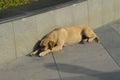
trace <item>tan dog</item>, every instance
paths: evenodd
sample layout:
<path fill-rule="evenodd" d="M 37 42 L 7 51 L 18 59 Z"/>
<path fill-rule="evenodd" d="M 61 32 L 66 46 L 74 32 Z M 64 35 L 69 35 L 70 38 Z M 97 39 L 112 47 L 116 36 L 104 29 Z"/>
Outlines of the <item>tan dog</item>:
<path fill-rule="evenodd" d="M 40 56 L 44 56 L 49 53 L 52 52 L 54 52 L 62 50 L 63 46 L 65 46 L 71 44 L 77 43 L 81 41 L 82 41 L 82 37 L 83 35 L 87 38 L 83 39 L 83 43 L 88 42 L 92 42 L 90 41 L 96 40 L 96 42 L 99 42 L 99 38 L 90 27 L 81 25 L 81 26 L 68 27 L 64 28 L 66 27 L 54 29 L 53 31 L 49 33 L 46 37 L 41 40 L 40 45 L 40 49 L 43 51 L 38 55 Z M 32 53 L 29 55 L 34 55 L 40 50 L 37 50 Z"/>

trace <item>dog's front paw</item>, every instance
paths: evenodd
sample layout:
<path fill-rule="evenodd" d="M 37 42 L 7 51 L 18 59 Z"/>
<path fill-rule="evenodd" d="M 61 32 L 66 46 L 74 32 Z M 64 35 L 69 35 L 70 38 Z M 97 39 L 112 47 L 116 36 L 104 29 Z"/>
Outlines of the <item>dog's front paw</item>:
<path fill-rule="evenodd" d="M 46 55 L 46 54 L 47 53 L 43 52 L 39 54 L 39 57 L 42 57 Z"/>
<path fill-rule="evenodd" d="M 30 56 L 35 56 L 35 54 L 33 52 L 28 55 Z"/>

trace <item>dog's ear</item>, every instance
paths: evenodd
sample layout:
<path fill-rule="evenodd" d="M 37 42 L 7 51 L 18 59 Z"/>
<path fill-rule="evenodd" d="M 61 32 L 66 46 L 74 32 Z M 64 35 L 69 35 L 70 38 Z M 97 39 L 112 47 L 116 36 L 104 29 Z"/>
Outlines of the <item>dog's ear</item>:
<path fill-rule="evenodd" d="M 48 45 L 50 50 L 52 50 L 52 49 L 55 45 L 56 44 L 52 41 L 49 41 Z"/>

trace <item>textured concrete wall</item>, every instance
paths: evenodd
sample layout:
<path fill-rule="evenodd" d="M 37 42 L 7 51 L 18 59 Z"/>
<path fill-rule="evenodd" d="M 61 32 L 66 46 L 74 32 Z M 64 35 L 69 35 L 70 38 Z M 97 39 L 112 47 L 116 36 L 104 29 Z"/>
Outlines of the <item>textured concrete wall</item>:
<path fill-rule="evenodd" d="M 37 35 L 37 29 L 36 18 L 34 17 L 29 17 L 21 20 L 18 20 L 11 22 L 14 29 L 15 39 L 16 54 L 16 57 L 18 57 L 22 56 L 26 54 L 30 51 L 31 51 L 33 46 L 34 46 L 34 42 L 38 41 L 37 40 L 38 35 L 37 37 L 38 33 Z"/>
<path fill-rule="evenodd" d="M 114 7 L 114 1 L 116 0 L 102 0 L 102 9 L 103 11 L 102 12 L 103 16 L 102 14 L 103 18 L 103 24 L 105 24 L 114 20 L 115 16 L 113 15 L 115 14 Z"/>
<path fill-rule="evenodd" d="M 72 6 L 73 19 L 73 23 L 74 25 L 87 24 L 88 26 L 88 10 L 87 1 L 84 1 L 86 2 L 82 2 L 77 4 L 72 5 L 73 7 Z"/>
<path fill-rule="evenodd" d="M 12 60 L 16 58 L 15 49 L 15 44 L 14 35 L 14 31 L 11 23 L 7 22 L 9 23 L 0 24 L 0 63 L 9 62 L 7 61 Z"/>
<path fill-rule="evenodd" d="M 114 13 L 115 19 L 119 19 L 120 17 L 120 0 L 114 0 L 114 11 L 115 15 Z"/>
<path fill-rule="evenodd" d="M 33 16 L 18 20 L 9 22 L 7 23 L 0 24 L 0 63 L 4 63 L 10 61 L 27 54 L 32 51 L 33 47 L 38 40 L 42 38 L 42 36 L 43 36 L 52 30 L 57 27 L 66 26 L 70 26 L 74 25 L 85 24 L 89 25 L 94 29 L 99 27 L 103 25 L 112 21 L 120 18 L 120 0 L 90 0 L 82 2 L 73 4 L 65 7 L 57 6 L 56 9 L 43 13 Z"/>
<path fill-rule="evenodd" d="M 88 13 L 89 11 L 88 15 L 90 16 L 88 16 L 89 24 L 92 28 L 96 28 L 102 25 L 102 0 L 88 0 Z"/>

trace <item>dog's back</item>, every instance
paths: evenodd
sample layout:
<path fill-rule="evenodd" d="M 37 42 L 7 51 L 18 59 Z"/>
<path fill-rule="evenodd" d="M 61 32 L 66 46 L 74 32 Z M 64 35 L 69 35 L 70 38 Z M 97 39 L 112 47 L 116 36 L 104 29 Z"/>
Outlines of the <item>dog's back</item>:
<path fill-rule="evenodd" d="M 67 45 L 77 43 L 81 41 L 82 39 L 81 33 L 82 31 L 82 27 L 78 26 L 72 26 L 74 27 L 70 27 L 64 28 L 66 32 L 66 34 L 65 45 Z"/>

